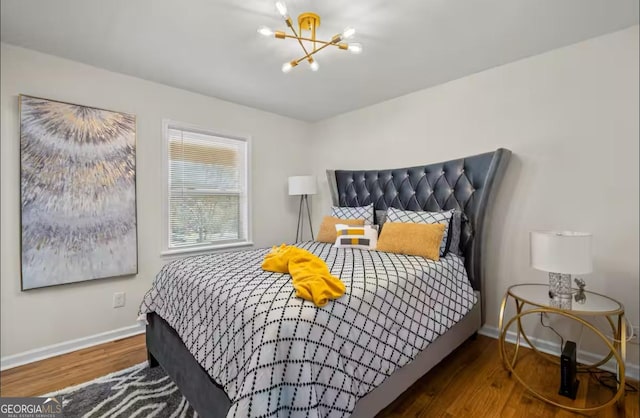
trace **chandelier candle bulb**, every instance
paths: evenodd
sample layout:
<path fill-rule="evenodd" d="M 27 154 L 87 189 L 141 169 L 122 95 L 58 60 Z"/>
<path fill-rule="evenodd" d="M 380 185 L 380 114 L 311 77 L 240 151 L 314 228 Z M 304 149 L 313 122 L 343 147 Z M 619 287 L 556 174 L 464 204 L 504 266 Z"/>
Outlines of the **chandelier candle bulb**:
<path fill-rule="evenodd" d="M 285 19 L 289 17 L 287 13 L 287 7 L 285 3 L 281 1 L 277 1 L 275 5 L 277 9 L 281 16 L 285 18 Z"/>
<path fill-rule="evenodd" d="M 363 50 L 363 48 L 361 44 L 359 43 L 350 43 L 347 48 L 349 51 L 350 52 L 354 54 L 360 54 Z"/>
<path fill-rule="evenodd" d="M 282 65 L 282 69 L 281 67 L 283 73 L 287 73 L 290 72 L 293 67 L 291 64 L 292 63 L 287 62 Z"/>
<path fill-rule="evenodd" d="M 311 70 L 315 72 L 318 71 L 319 67 L 319 66 L 318 62 L 312 59 L 310 59 L 310 66 Z"/>
<path fill-rule="evenodd" d="M 267 37 L 273 36 L 274 35 L 274 31 L 269 28 L 270 27 L 264 26 L 260 26 L 257 31 L 260 35 Z"/>
<path fill-rule="evenodd" d="M 356 32 L 354 28 L 352 27 L 349 27 L 345 28 L 342 34 L 342 39 L 347 39 L 353 36 L 355 33 Z"/>
<path fill-rule="evenodd" d="M 294 60 L 283 64 L 282 67 L 282 72 L 287 73 L 294 67 L 298 65 L 298 61 Z"/>

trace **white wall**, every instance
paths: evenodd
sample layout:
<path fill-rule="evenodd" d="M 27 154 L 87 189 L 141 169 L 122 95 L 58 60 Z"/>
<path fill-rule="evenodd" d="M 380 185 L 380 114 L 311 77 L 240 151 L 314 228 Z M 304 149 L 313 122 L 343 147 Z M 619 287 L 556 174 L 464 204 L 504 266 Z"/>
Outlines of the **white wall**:
<path fill-rule="evenodd" d="M 136 319 L 139 302 L 165 260 L 160 257 L 162 222 L 161 218 L 162 192 L 161 170 L 162 118 L 168 118 L 231 133 L 252 135 L 252 183 L 253 237 L 257 247 L 294 240 L 297 215 L 296 202 L 287 195 L 286 180 L 289 175 L 308 174 L 301 155 L 307 142 L 308 124 L 261 111 L 24 49 L 2 43 L 1 50 L 1 290 L 1 353 L 3 357 L 52 344 L 133 325 Z M 137 114 L 137 191 L 139 272 L 136 276 L 87 282 L 20 292 L 20 235 L 18 94 L 26 94 Z M 118 309 L 112 309 L 112 293 L 125 290 L 127 298 L 126 307 Z"/>
<path fill-rule="evenodd" d="M 564 229 L 593 232 L 595 242 L 595 271 L 586 277 L 588 289 L 613 296 L 624 303 L 628 315 L 635 325 L 640 324 L 638 304 L 639 286 L 638 252 L 639 206 L 639 110 L 638 26 L 496 68 L 317 123 L 312 127 L 315 173 L 325 180 L 324 169 L 393 168 L 446 160 L 505 147 L 514 153 L 489 221 L 486 261 L 487 325 L 497 327 L 500 299 L 509 285 L 526 282 L 546 282 L 546 274 L 529 268 L 528 231 L 539 229 Z M 326 180 L 314 209 L 317 222 L 331 204 Z M 630 361 L 638 365 L 637 349 L 631 346 Z"/>

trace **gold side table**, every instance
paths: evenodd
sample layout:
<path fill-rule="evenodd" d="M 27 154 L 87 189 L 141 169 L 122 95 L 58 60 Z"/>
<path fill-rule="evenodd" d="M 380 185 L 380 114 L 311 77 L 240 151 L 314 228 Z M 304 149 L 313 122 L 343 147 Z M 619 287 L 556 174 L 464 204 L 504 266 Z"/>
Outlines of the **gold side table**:
<path fill-rule="evenodd" d="M 619 406 L 623 406 L 625 387 L 626 326 L 624 318 L 624 308 L 621 303 L 609 297 L 589 291 L 584 291 L 585 300 L 579 303 L 570 299 L 561 303 L 549 298 L 549 284 L 520 284 L 509 287 L 501 303 L 499 318 L 500 335 L 499 340 L 499 351 L 505 369 L 536 397 L 546 402 L 569 411 L 584 413 L 593 412 L 610 406 L 617 402 Z M 614 396 L 604 404 L 593 407 L 581 408 L 558 403 L 532 388 L 516 371 L 519 348 L 523 340 L 538 355 L 559 365 L 559 358 L 539 351 L 526 335 L 521 321 L 524 316 L 547 313 L 559 315 L 577 322 L 594 332 L 605 344 L 609 350 L 608 354 L 599 361 L 593 364 L 579 366 L 579 369 L 599 367 L 614 357 L 618 367 L 618 389 Z M 593 317 L 600 316 L 605 318 L 609 324 L 614 337 L 613 342 L 601 331 L 581 317 Z M 507 331 L 516 323 L 516 336 L 515 351 L 510 359 L 506 350 L 505 341 Z M 509 299 L 513 299 L 516 307 L 516 314 L 505 323 L 505 312 Z"/>

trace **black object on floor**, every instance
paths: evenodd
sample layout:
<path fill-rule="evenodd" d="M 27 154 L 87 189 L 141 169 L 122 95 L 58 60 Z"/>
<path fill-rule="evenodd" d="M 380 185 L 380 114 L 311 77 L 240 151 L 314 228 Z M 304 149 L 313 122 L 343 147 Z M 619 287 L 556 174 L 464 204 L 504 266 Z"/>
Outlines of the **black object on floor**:
<path fill-rule="evenodd" d="M 576 359 L 576 353 L 577 351 L 575 342 L 567 341 L 563 349 L 560 362 L 561 383 L 559 393 L 561 395 L 575 400 L 579 382 L 576 377 L 577 370 Z"/>

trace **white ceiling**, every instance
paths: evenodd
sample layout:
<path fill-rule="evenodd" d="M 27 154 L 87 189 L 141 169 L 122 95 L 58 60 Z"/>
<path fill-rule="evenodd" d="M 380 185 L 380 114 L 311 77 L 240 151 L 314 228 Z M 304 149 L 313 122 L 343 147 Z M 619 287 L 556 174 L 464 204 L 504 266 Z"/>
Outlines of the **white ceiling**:
<path fill-rule="evenodd" d="M 294 40 L 265 39 L 258 36 L 255 29 L 261 24 L 280 30 L 285 27 L 270 0 L 1 0 L 1 41 L 10 43 L 165 84 L 308 121 L 315 121 L 441 83 L 492 67 L 637 24 L 639 11 L 638 0 L 325 0 L 288 0 L 287 4 L 294 21 L 299 12 L 312 11 L 321 14 L 322 22 L 318 36 L 326 40 L 350 24 L 359 30 L 353 40 L 364 44 L 365 52 L 357 56 L 337 49 L 318 53 L 319 71 L 315 74 L 303 63 L 288 74 L 281 73 L 281 64 L 301 55 Z"/>

